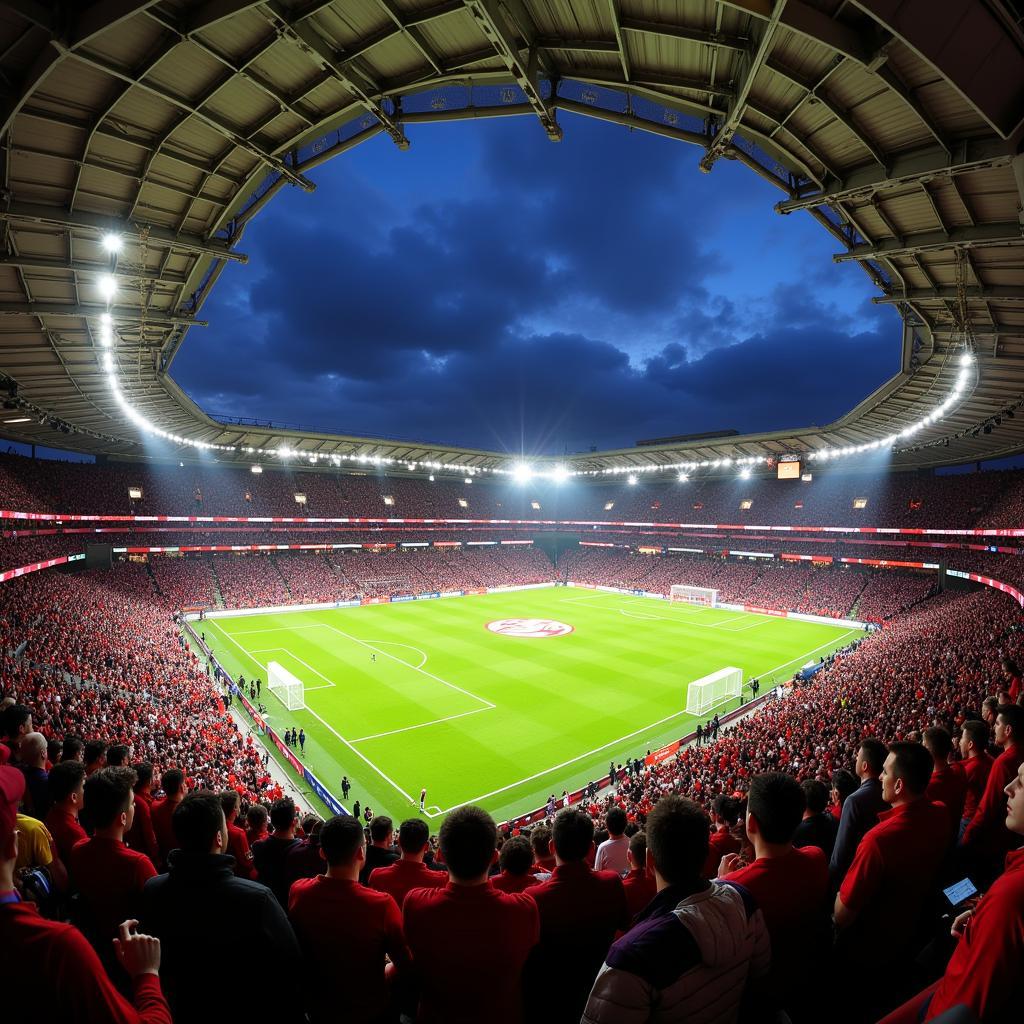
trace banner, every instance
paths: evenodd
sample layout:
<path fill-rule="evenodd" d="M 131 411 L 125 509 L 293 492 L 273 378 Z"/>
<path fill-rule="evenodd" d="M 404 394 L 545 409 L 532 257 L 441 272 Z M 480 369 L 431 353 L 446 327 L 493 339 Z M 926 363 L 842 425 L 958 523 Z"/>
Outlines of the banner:
<path fill-rule="evenodd" d="M 0 572 L 0 583 L 16 578 L 75 560 L 83 559 L 85 554 L 73 556 L 62 556 L 44 561 L 33 563 L 13 569 Z"/>

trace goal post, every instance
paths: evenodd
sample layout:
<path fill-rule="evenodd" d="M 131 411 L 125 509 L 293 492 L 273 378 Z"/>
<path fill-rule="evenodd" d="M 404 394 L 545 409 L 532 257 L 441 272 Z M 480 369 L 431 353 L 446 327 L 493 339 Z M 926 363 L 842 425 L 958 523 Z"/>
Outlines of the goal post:
<path fill-rule="evenodd" d="M 718 589 L 678 584 L 671 586 L 670 595 L 670 603 L 685 603 L 695 605 L 711 607 L 718 607 Z"/>
<path fill-rule="evenodd" d="M 743 680 L 743 670 L 735 667 L 727 667 L 690 683 L 687 690 L 686 713 L 699 716 L 728 701 L 741 695 Z"/>
<path fill-rule="evenodd" d="M 293 711 L 305 708 L 304 697 L 304 683 L 278 663 L 271 661 L 268 665 L 268 686 L 289 711 Z"/>

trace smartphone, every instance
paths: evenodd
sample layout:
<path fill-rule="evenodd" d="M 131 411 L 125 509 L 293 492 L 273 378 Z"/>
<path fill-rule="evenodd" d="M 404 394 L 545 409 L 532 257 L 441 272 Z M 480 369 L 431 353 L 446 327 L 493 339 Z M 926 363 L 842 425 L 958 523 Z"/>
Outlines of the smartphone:
<path fill-rule="evenodd" d="M 942 891 L 951 906 L 956 907 L 977 894 L 978 890 L 969 878 L 965 878 Z"/>

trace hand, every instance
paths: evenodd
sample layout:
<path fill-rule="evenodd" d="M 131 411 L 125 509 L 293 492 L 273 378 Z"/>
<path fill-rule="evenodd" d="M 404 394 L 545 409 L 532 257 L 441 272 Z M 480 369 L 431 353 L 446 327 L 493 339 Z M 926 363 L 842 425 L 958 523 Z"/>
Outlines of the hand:
<path fill-rule="evenodd" d="M 741 865 L 741 857 L 734 853 L 723 856 L 719 865 L 717 877 L 721 878 L 730 873 L 738 869 Z"/>
<path fill-rule="evenodd" d="M 958 915 L 954 920 L 951 927 L 951 935 L 956 938 L 962 937 L 968 921 L 975 911 L 971 908 Z"/>
<path fill-rule="evenodd" d="M 113 939 L 118 960 L 129 975 L 134 978 L 144 974 L 158 974 L 160 962 L 160 942 L 157 938 L 135 932 L 139 922 L 134 919 L 123 922 L 119 927 L 119 938 Z"/>

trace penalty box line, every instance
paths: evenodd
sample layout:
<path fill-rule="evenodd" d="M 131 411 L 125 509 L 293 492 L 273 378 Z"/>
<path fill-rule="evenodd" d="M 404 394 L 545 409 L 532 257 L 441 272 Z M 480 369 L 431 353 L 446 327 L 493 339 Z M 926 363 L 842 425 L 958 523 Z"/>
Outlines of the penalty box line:
<path fill-rule="evenodd" d="M 403 797 L 410 802 L 414 802 L 412 796 L 408 793 L 382 770 L 353 745 L 353 743 L 340 734 L 336 729 L 310 708 L 307 706 L 303 709 L 315 718 L 329 731 Z M 246 656 L 260 664 L 244 647 L 221 627 L 217 626 L 222 635 L 237 646 Z M 214 620 L 209 620 L 215 624 Z"/>
<path fill-rule="evenodd" d="M 505 786 L 454 805 L 436 814 L 428 814 L 429 817 L 437 817 L 451 812 L 459 807 L 479 802 L 567 767 L 575 763 L 666 723 L 687 713 L 684 709 L 634 731 L 566 761 Z M 766 672 L 762 671 L 757 677 L 764 675 L 769 676 L 774 672 L 836 643 L 851 633 L 856 633 L 861 631 L 851 629 L 844 634 L 786 662 Z"/>

